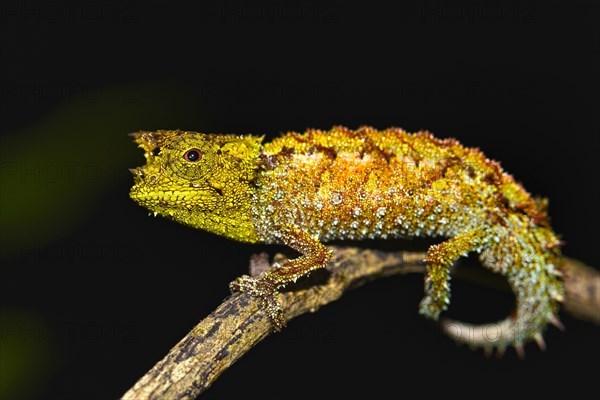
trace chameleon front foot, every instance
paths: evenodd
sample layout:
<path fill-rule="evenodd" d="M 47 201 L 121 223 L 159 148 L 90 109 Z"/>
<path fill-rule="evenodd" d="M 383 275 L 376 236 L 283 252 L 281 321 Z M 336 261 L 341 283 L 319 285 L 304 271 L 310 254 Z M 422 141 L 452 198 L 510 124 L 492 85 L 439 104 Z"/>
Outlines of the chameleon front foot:
<path fill-rule="evenodd" d="M 276 331 L 279 331 L 284 328 L 286 324 L 281 306 L 278 301 L 277 298 L 278 293 L 275 285 L 270 280 L 262 278 L 256 279 L 247 275 L 243 275 L 237 278 L 229 284 L 230 289 L 232 293 L 239 292 L 247 293 L 258 300 L 260 306 L 267 314 L 271 320 Z"/>

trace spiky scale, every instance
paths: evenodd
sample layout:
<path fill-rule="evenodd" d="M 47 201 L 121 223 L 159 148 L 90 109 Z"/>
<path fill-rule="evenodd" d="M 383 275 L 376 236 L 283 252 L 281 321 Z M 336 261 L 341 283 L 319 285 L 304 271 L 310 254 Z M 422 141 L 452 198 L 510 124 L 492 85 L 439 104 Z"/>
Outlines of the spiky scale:
<path fill-rule="evenodd" d="M 558 316 L 554 315 L 550 320 L 550 323 L 557 328 L 562 331 L 565 331 L 566 329 L 566 328 Z"/>
<path fill-rule="evenodd" d="M 546 345 L 545 341 L 542 334 L 538 332 L 534 335 L 534 339 L 536 342 L 541 351 L 546 351 L 547 346 Z"/>

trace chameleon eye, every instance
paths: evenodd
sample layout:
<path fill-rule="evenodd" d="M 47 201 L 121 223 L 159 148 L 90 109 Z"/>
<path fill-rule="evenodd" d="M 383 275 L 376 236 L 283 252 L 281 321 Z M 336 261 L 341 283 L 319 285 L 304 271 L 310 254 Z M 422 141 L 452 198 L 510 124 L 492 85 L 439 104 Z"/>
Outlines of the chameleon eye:
<path fill-rule="evenodd" d="M 202 153 L 197 149 L 189 149 L 183 156 L 183 158 L 187 161 L 191 162 L 195 162 L 201 159 L 202 157 Z"/>

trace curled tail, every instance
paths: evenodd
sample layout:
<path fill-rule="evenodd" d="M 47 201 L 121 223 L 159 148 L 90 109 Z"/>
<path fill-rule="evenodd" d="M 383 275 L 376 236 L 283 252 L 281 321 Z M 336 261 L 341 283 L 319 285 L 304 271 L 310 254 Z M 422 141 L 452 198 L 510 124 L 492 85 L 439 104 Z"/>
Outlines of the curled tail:
<path fill-rule="evenodd" d="M 489 354 L 496 348 L 500 356 L 509 347 L 514 347 L 521 358 L 524 354 L 523 345 L 534 339 L 543 351 L 545 346 L 542 334 L 549 322 L 564 330 L 557 316 L 559 305 L 563 298 L 563 287 L 557 267 L 560 255 L 558 247 L 560 242 L 549 227 L 532 226 L 530 222 L 522 218 L 516 218 L 509 226 L 498 230 L 496 237 L 500 238 L 481 251 L 480 260 L 483 266 L 506 277 L 516 297 L 516 305 L 514 313 L 505 319 L 494 323 L 475 325 L 447 319 L 441 321 L 442 330 L 457 342 L 484 349 Z"/>

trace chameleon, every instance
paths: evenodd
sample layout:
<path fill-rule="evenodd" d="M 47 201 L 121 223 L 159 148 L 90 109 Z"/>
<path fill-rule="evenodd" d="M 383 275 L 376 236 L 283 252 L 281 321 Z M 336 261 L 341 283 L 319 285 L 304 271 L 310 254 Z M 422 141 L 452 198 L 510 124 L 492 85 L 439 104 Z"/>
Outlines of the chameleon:
<path fill-rule="evenodd" d="M 421 237 L 440 238 L 441 242 L 430 246 L 426 254 L 425 295 L 419 304 L 419 314 L 436 321 L 450 303 L 450 269 L 460 257 L 476 252 L 483 266 L 506 278 L 516 297 L 514 312 L 500 322 L 475 326 L 456 321 L 445 321 L 445 331 L 457 341 L 501 353 L 512 345 L 521 356 L 524 344 L 534 340 L 544 349 L 543 333 L 549 323 L 561 326 L 557 313 L 564 291 L 558 264 L 562 243 L 549 224 L 546 199 L 533 197 L 495 161 L 489 159 L 477 148 L 466 147 L 453 138 L 438 139 L 426 131 L 409 133 L 399 128 L 379 130 L 365 125 L 353 130 L 338 125 L 329 130 L 308 129 L 304 133 L 288 132 L 265 144 L 264 136 L 202 133 L 176 130 L 141 131 L 130 134 L 145 153 L 146 165 L 131 170 L 135 178 L 129 197 L 153 213 L 186 225 L 245 243 L 283 244 L 299 252 L 300 256 L 268 270 L 259 277 L 241 276 L 229 284 L 232 292 L 246 292 L 258 299 L 260 305 L 268 314 L 277 330 L 285 324 L 276 296 L 283 287 L 328 264 L 332 252 L 323 244 L 329 241 Z"/>

